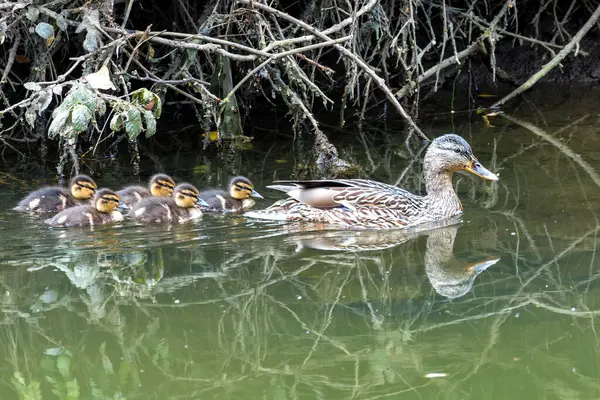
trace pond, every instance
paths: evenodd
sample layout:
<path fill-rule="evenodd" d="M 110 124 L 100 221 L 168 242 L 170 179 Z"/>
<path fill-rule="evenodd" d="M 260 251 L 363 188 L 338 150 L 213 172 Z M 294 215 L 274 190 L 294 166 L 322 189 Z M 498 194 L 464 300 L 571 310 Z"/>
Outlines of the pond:
<path fill-rule="evenodd" d="M 600 259 L 596 257 L 600 187 L 600 115 L 592 107 L 600 96 L 559 94 L 536 109 L 526 100 L 509 116 L 492 118 L 490 128 L 477 115 L 432 118 L 426 131 L 433 136 L 452 130 L 468 139 L 481 163 L 500 176 L 498 184 L 458 175 L 455 182 L 466 213 L 436 229 L 419 232 L 312 232 L 304 226 L 251 220 L 238 216 L 205 215 L 201 222 L 169 227 L 146 227 L 128 223 L 92 229 L 50 229 L 38 218 L 9 211 L 25 193 L 53 177 L 16 172 L 7 165 L 0 173 L 0 303 L 2 310 L 0 341 L 2 399 L 222 399 L 394 399 L 596 398 L 600 397 L 598 323 L 600 312 Z M 343 157 L 359 163 L 371 178 L 423 192 L 420 159 L 411 159 L 398 132 L 382 123 L 364 125 L 362 136 L 349 127 L 344 138 L 336 141 Z M 233 163 L 267 198 L 255 207 L 265 207 L 282 195 L 264 188 L 274 179 L 287 179 L 301 164 L 290 147 L 276 146 L 276 151 L 247 150 Z M 197 155 L 162 160 L 166 171 L 201 188 L 226 182 L 229 172 Z M 127 182 L 117 172 L 97 178 L 101 186 L 119 187 Z M 144 178 L 156 170 L 148 166 Z"/>

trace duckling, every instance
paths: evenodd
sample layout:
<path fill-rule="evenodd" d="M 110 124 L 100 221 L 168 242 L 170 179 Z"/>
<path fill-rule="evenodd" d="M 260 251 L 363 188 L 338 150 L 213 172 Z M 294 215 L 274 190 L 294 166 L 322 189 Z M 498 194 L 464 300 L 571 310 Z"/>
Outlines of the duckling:
<path fill-rule="evenodd" d="M 254 190 L 254 186 L 248 178 L 242 176 L 238 176 L 231 179 L 229 186 L 229 193 L 222 190 L 213 190 L 205 192 L 201 197 L 205 202 L 209 204 L 209 208 L 205 211 L 219 211 L 238 212 L 247 210 L 254 206 L 255 202 L 251 197 L 263 199 L 264 197 Z"/>
<path fill-rule="evenodd" d="M 199 205 L 206 207 L 209 205 L 201 199 L 199 190 L 190 184 L 182 183 L 175 187 L 172 197 L 148 197 L 133 205 L 127 217 L 139 222 L 146 223 L 183 223 L 191 220 L 200 218 L 202 215 Z"/>
<path fill-rule="evenodd" d="M 97 186 L 93 179 L 86 175 L 77 175 L 69 182 L 69 188 L 54 186 L 41 188 L 31 193 L 21 200 L 13 210 L 21 212 L 47 213 L 56 212 L 60 212 L 71 207 L 83 204 L 92 198 L 97 188 Z"/>
<path fill-rule="evenodd" d="M 163 174 L 156 174 L 149 179 L 149 188 L 141 186 L 130 186 L 116 192 L 120 199 L 126 206 L 130 207 L 142 200 L 144 198 L 153 196 L 160 197 L 169 197 L 172 195 L 175 184 L 174 180 L 170 176 Z"/>
<path fill-rule="evenodd" d="M 100 189 L 94 197 L 93 205 L 82 205 L 66 209 L 53 217 L 45 221 L 47 223 L 52 226 L 63 226 L 67 227 L 74 226 L 93 226 L 100 225 L 112 222 L 121 222 L 124 218 L 118 208 L 124 206 L 120 201 L 119 196 L 113 191 L 109 189 Z"/>

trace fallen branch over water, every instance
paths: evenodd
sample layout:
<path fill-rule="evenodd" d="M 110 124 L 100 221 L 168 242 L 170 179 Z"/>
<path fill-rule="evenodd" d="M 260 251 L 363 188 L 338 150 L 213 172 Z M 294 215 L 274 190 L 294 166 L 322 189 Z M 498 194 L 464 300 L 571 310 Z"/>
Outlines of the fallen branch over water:
<path fill-rule="evenodd" d="M 490 107 L 492 109 L 500 106 L 504 104 L 508 101 L 528 90 L 560 63 L 579 43 L 600 17 L 600 4 L 598 6 L 592 15 L 579 31 L 565 47 L 528 80 L 516 89 Z"/>

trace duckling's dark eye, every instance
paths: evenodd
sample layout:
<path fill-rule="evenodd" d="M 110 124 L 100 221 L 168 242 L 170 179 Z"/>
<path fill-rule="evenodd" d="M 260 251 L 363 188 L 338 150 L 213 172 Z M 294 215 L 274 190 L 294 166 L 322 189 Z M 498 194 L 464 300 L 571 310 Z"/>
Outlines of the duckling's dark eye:
<path fill-rule="evenodd" d="M 454 149 L 454 152 L 458 154 L 462 153 L 461 152 L 461 149 L 457 147 L 457 148 Z"/>

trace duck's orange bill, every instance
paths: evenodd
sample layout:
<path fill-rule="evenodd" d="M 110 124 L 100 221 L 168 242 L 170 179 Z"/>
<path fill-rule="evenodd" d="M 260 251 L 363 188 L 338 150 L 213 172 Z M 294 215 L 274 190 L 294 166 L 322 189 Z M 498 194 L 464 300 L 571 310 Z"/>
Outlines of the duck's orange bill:
<path fill-rule="evenodd" d="M 474 158 L 464 169 L 469 172 L 484 179 L 492 181 L 497 181 L 499 180 L 498 176 L 491 172 L 484 167 Z"/>
<path fill-rule="evenodd" d="M 500 257 L 489 257 L 482 261 L 469 266 L 467 270 L 476 274 L 478 274 L 484 271 L 488 268 L 496 264 L 500 259 Z"/>

